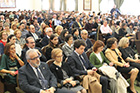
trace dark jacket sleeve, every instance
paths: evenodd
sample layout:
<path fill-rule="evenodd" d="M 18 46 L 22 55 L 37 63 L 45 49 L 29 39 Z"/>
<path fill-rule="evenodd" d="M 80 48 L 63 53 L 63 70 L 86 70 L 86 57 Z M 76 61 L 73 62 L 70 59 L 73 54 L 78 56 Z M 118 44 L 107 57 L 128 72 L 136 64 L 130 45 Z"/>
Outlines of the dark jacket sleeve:
<path fill-rule="evenodd" d="M 18 79 L 20 88 L 25 92 L 28 93 L 39 93 L 41 89 L 32 85 L 29 84 L 27 80 L 28 80 L 28 79 L 23 69 L 19 69 L 19 75 Z"/>
<path fill-rule="evenodd" d="M 67 61 L 69 66 L 70 66 L 71 71 L 73 72 L 74 76 L 81 75 L 87 75 L 87 71 L 78 69 L 76 68 L 76 64 L 74 59 L 70 56 L 69 56 Z"/>

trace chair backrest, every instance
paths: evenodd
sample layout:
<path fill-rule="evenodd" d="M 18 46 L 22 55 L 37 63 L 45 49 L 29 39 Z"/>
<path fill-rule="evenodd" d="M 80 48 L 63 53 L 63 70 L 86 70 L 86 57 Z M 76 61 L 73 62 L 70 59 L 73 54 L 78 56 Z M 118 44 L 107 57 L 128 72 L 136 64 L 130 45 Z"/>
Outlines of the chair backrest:
<path fill-rule="evenodd" d="M 136 48 L 139 55 L 140 53 L 140 47 L 139 49 L 140 44 L 140 40 L 135 40 Z"/>
<path fill-rule="evenodd" d="M 90 40 L 94 46 L 95 40 L 94 39 L 90 39 Z"/>
<path fill-rule="evenodd" d="M 89 59 L 91 52 L 92 54 L 92 47 L 86 51 L 86 53 Z"/>
<path fill-rule="evenodd" d="M 45 56 L 46 50 L 47 45 L 43 47 L 42 48 L 41 50 L 43 55 Z"/>
<path fill-rule="evenodd" d="M 53 59 L 51 59 L 46 62 L 48 65 L 49 66 L 56 60 Z"/>

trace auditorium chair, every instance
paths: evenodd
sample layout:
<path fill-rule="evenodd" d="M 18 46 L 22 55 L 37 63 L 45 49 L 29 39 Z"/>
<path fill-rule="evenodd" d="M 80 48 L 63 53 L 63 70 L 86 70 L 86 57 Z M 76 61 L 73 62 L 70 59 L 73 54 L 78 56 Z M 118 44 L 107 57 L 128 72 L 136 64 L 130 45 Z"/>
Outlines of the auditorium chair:
<path fill-rule="evenodd" d="M 135 40 L 136 48 L 139 55 L 140 53 L 140 40 Z"/>

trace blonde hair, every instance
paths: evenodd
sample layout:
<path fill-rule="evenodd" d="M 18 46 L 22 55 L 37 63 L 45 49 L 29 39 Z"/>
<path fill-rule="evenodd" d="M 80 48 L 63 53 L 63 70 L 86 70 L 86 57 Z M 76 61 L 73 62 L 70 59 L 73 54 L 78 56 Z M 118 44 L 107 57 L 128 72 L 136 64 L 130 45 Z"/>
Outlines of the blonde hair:
<path fill-rule="evenodd" d="M 58 25 L 55 29 L 56 34 L 58 31 L 58 29 L 62 28 L 63 31 L 63 27 L 60 25 Z"/>
<path fill-rule="evenodd" d="M 18 29 L 17 28 L 14 32 L 15 37 L 17 33 L 18 31 L 22 32 Z"/>
<path fill-rule="evenodd" d="M 119 42 L 118 47 L 125 47 L 125 46 L 129 41 L 129 39 L 125 37 L 124 37 L 122 38 L 121 38 Z"/>
<path fill-rule="evenodd" d="M 58 54 L 63 52 L 62 51 L 60 48 L 54 48 L 51 53 L 52 60 L 53 59 L 55 59 Z"/>

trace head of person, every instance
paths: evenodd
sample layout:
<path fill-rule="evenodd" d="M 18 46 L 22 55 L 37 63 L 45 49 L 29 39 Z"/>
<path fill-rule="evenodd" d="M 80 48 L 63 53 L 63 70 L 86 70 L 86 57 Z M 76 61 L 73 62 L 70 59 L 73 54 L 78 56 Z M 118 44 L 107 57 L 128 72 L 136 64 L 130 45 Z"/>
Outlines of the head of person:
<path fill-rule="evenodd" d="M 93 23 L 93 19 L 91 17 L 89 20 L 90 25 L 91 24 Z"/>
<path fill-rule="evenodd" d="M 5 30 L 9 30 L 9 24 L 8 23 L 4 23 L 4 26 Z"/>
<path fill-rule="evenodd" d="M 16 54 L 15 45 L 15 44 L 11 42 L 8 43 L 7 42 L 4 48 L 4 54 L 8 56 L 13 55 L 15 52 Z"/>
<path fill-rule="evenodd" d="M 126 23 L 122 23 L 121 28 L 127 29 L 125 28 L 127 28 L 127 24 Z"/>
<path fill-rule="evenodd" d="M 117 39 L 113 37 L 114 38 L 109 38 L 107 41 L 107 48 L 113 49 L 117 48 Z"/>
<path fill-rule="evenodd" d="M 103 24 L 106 28 L 107 24 L 107 20 L 104 20 Z"/>
<path fill-rule="evenodd" d="M 28 63 L 32 66 L 36 68 L 39 67 L 40 63 L 40 58 L 39 54 L 38 54 L 36 49 L 29 49 L 26 53 L 26 58 Z"/>
<path fill-rule="evenodd" d="M 17 29 L 17 26 L 15 22 L 13 22 L 11 26 L 12 29 L 15 30 Z"/>
<path fill-rule="evenodd" d="M 15 17 L 14 22 L 17 24 L 18 23 L 18 19 L 16 18 Z"/>
<path fill-rule="evenodd" d="M 35 33 L 35 29 L 34 25 L 30 25 L 30 31 L 31 33 Z"/>
<path fill-rule="evenodd" d="M 53 59 L 57 62 L 59 63 L 63 61 L 63 51 L 59 48 L 54 48 L 51 53 L 51 55 L 52 59 Z"/>
<path fill-rule="evenodd" d="M 0 34 L 0 39 L 6 40 L 8 36 L 7 32 L 6 31 L 2 31 Z"/>
<path fill-rule="evenodd" d="M 53 33 L 53 31 L 51 27 L 47 27 L 45 33 L 46 35 L 50 37 Z"/>
<path fill-rule="evenodd" d="M 79 55 L 83 54 L 84 50 L 86 46 L 85 40 L 84 42 L 82 39 L 77 39 L 79 40 L 75 40 L 74 45 L 74 49 Z"/>
<path fill-rule="evenodd" d="M 81 33 L 81 37 L 84 41 L 85 40 L 88 38 L 88 34 L 87 30 L 82 30 Z"/>
<path fill-rule="evenodd" d="M 23 19 L 22 22 L 23 23 L 26 25 L 27 23 L 26 19 Z M 27 12 L 27 14 L 28 14 L 28 13 Z"/>
<path fill-rule="evenodd" d="M 67 30 L 63 30 L 60 35 L 61 39 L 64 40 L 65 38 L 69 33 L 69 31 Z"/>
<path fill-rule="evenodd" d="M 73 42 L 73 36 L 70 34 L 69 34 L 65 37 L 65 41 L 69 44 L 71 45 Z"/>
<path fill-rule="evenodd" d="M 26 40 L 26 45 L 27 47 L 32 49 L 35 48 L 35 41 L 33 37 L 31 36 L 29 37 L 28 37 L 24 40 Z"/>
<path fill-rule="evenodd" d="M 50 40 L 49 45 L 53 47 L 58 47 L 59 43 L 58 40 L 58 36 L 54 34 L 53 33 L 50 37 Z"/>
<path fill-rule="evenodd" d="M 21 30 L 25 29 L 25 24 L 23 23 L 20 24 L 20 28 Z"/>
<path fill-rule="evenodd" d="M 126 48 L 129 47 L 129 39 L 125 37 L 121 38 L 118 44 L 118 47 Z"/>
<path fill-rule="evenodd" d="M 16 41 L 16 36 L 12 34 L 10 35 L 9 35 L 7 39 L 7 43 L 10 42 L 14 43 L 15 45 Z"/>
<path fill-rule="evenodd" d="M 96 53 L 97 52 L 102 52 L 105 45 L 101 40 L 99 40 L 95 42 L 93 47 L 93 51 Z"/>
<path fill-rule="evenodd" d="M 73 35 L 78 36 L 79 36 L 79 30 L 78 29 L 74 29 L 73 31 Z"/>
<path fill-rule="evenodd" d="M 78 15 L 76 18 L 77 23 L 78 22 L 80 21 L 80 17 Z"/>
<path fill-rule="evenodd" d="M 21 31 L 18 29 L 16 29 L 14 33 L 14 35 L 18 38 L 22 37 L 21 36 Z"/>
<path fill-rule="evenodd" d="M 94 19 L 97 24 L 99 22 L 98 17 L 95 17 Z"/>
<path fill-rule="evenodd" d="M 37 19 L 34 19 L 33 24 L 36 26 L 38 23 Z"/>
<path fill-rule="evenodd" d="M 55 28 L 55 31 L 59 36 L 63 30 L 63 27 L 59 25 Z"/>

